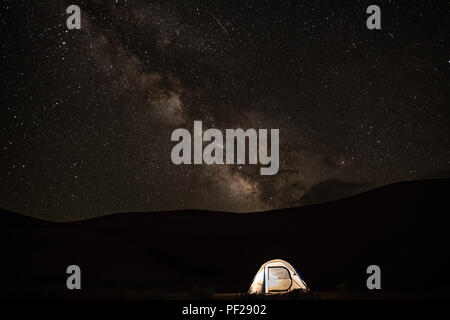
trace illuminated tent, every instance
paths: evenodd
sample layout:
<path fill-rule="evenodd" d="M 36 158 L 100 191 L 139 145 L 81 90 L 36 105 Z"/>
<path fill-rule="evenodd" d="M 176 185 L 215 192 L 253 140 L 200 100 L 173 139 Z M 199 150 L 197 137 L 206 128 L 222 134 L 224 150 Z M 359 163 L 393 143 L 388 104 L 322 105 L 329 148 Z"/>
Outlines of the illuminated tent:
<path fill-rule="evenodd" d="M 253 280 L 248 292 L 250 294 L 280 294 L 290 292 L 294 290 L 298 290 L 309 291 L 308 287 L 299 274 L 292 265 L 285 261 L 280 259 L 274 259 L 265 263 L 261 266 Z"/>

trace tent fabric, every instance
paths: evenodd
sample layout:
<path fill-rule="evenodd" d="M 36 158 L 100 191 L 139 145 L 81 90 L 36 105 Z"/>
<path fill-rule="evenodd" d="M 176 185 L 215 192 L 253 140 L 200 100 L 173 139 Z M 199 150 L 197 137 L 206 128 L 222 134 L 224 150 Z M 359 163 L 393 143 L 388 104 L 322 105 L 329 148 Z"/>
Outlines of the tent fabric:
<path fill-rule="evenodd" d="M 248 291 L 249 294 L 280 294 L 298 290 L 309 291 L 308 287 L 294 267 L 286 261 L 279 259 L 275 259 L 267 262 L 262 265 L 256 274 Z"/>

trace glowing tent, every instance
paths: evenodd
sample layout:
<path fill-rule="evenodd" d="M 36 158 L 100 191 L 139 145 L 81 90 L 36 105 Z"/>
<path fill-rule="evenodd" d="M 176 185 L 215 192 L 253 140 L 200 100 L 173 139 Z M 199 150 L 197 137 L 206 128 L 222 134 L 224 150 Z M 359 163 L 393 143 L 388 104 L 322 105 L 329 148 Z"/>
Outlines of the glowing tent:
<path fill-rule="evenodd" d="M 267 262 L 262 265 L 255 276 L 248 291 L 249 294 L 279 294 L 286 293 L 297 290 L 309 291 L 308 287 L 299 274 L 292 265 L 285 261 L 280 259 L 275 259 Z"/>

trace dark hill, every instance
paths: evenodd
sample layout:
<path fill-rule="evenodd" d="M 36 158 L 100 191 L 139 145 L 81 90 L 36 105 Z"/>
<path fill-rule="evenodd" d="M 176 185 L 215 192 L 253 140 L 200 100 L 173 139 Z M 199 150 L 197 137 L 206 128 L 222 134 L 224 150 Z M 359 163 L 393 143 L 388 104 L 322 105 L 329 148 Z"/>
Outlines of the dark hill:
<path fill-rule="evenodd" d="M 297 268 L 313 291 L 366 291 L 366 267 L 372 264 L 380 265 L 382 273 L 382 289 L 379 295 L 397 293 L 399 297 L 413 295 L 421 297 L 446 295 L 450 284 L 450 228 L 448 223 L 450 179 L 398 183 L 349 198 L 317 205 L 253 214 L 236 214 L 195 211 L 144 214 L 140 213 L 118 214 L 79 222 L 59 223 L 41 221 L 4 211 L 0 214 L 2 293 L 4 297 L 156 298 L 175 297 L 177 293 L 192 293 L 200 296 L 210 290 L 218 292 L 244 292 L 261 264 L 270 259 L 281 258 L 290 262 Z M 67 265 L 78 264 L 82 270 L 82 290 L 77 292 L 67 290 L 65 286 Z"/>

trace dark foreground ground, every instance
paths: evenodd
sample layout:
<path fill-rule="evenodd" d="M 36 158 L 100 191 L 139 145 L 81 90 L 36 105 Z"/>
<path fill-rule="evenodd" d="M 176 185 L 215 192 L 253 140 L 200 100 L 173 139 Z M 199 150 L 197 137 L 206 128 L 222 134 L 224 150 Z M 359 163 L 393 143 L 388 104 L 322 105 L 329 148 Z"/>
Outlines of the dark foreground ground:
<path fill-rule="evenodd" d="M 257 214 L 231 214 L 193 211 L 143 214 L 118 214 L 75 223 L 53 223 L 36 220 L 5 211 L 0 213 L 0 236 L 2 288 L 0 296 L 4 298 L 82 298 L 97 299 L 122 298 L 139 299 L 154 298 L 182 299 L 186 298 L 253 299 L 237 292 L 245 292 L 260 265 L 269 259 L 278 258 L 285 259 L 298 269 L 313 292 L 308 295 L 290 295 L 285 299 L 367 299 L 376 298 L 387 299 L 448 297 L 450 282 L 450 227 L 448 223 L 450 179 L 395 184 L 349 198 L 317 205 Z M 380 265 L 382 290 L 370 293 L 366 288 L 366 267 L 372 264 Z M 66 290 L 66 267 L 72 264 L 80 265 L 82 272 L 82 290 Z"/>

